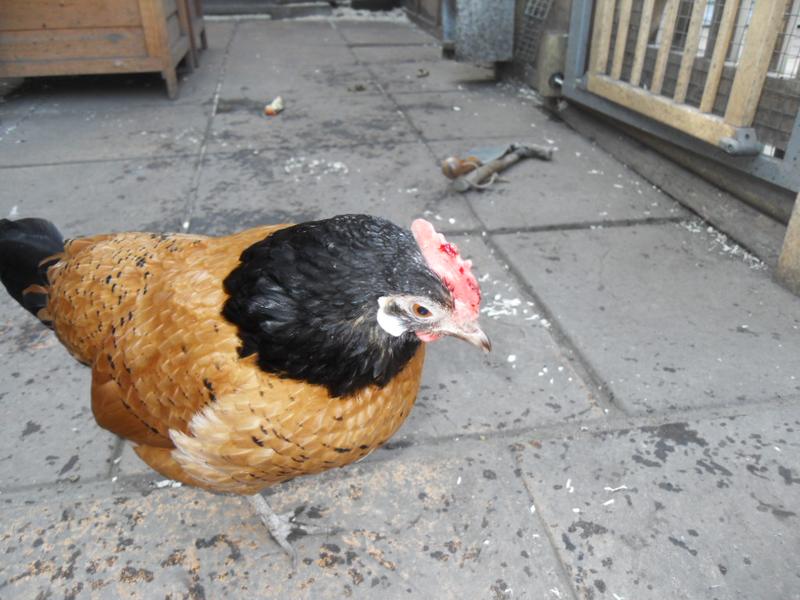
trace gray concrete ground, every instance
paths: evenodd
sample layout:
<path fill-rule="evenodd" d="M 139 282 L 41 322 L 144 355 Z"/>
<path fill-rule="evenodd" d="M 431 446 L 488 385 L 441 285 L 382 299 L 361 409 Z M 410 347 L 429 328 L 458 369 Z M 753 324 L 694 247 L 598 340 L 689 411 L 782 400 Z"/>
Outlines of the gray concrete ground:
<path fill-rule="evenodd" d="M 772 282 L 770 271 L 613 158 L 541 110 L 517 86 L 495 84 L 488 69 L 442 62 L 433 40 L 403 22 L 245 20 L 209 23 L 210 45 L 198 70 L 182 79 L 180 99 L 168 102 L 158 78 L 124 77 L 29 82 L 0 103 L 0 216 L 49 216 L 70 236 L 135 229 L 225 233 L 259 223 L 317 218 L 350 211 L 372 212 L 405 224 L 424 215 L 452 236 L 474 262 L 485 292 L 484 321 L 496 348 L 489 357 L 447 339 L 431 348 L 418 403 L 404 427 L 386 447 L 350 468 L 287 483 L 269 492 L 276 510 L 298 509 L 304 519 L 342 528 L 338 533 L 297 539 L 301 567 L 296 574 L 242 499 L 165 486 L 121 443 L 95 425 L 88 403 L 89 373 L 4 295 L 0 301 L 0 511 L 0 598 L 435 598 L 800 599 L 800 301 Z M 553 163 L 529 161 L 516 166 L 488 191 L 459 195 L 449 191 L 435 161 L 477 145 L 523 140 L 558 147 Z M 262 104 L 281 94 L 288 109 L 273 120 L 261 116 Z"/>

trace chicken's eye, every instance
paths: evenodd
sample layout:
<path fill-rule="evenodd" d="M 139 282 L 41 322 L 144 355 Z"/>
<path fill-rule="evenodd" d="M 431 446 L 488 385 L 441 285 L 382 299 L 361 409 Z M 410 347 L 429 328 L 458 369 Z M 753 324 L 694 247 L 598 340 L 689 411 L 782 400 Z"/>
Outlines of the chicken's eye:
<path fill-rule="evenodd" d="M 414 304 L 412 308 L 413 311 L 416 316 L 426 318 L 431 316 L 432 314 L 430 310 L 424 306 L 420 304 Z"/>

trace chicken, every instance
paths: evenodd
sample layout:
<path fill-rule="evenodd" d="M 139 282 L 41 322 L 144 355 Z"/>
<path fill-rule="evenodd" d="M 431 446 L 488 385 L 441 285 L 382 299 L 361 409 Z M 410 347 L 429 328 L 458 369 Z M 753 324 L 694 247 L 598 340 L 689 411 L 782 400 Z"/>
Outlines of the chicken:
<path fill-rule="evenodd" d="M 268 486 L 302 475 L 316 473 L 359 460 L 387 441 L 408 416 L 419 390 L 425 344 L 446 335 L 456 336 L 488 351 L 491 343 L 478 325 L 480 289 L 468 262 L 425 220 L 414 221 L 411 233 L 383 219 L 362 215 L 345 215 L 303 224 L 259 227 L 226 237 L 175 234 L 119 233 L 63 241 L 55 225 L 40 219 L 0 220 L 0 279 L 12 296 L 53 331 L 71 354 L 92 370 L 91 403 L 97 424 L 134 443 L 137 456 L 165 477 L 208 490 L 246 495 L 272 535 L 291 556 L 295 554 L 286 539 L 291 525 L 272 511 L 259 493 Z"/>

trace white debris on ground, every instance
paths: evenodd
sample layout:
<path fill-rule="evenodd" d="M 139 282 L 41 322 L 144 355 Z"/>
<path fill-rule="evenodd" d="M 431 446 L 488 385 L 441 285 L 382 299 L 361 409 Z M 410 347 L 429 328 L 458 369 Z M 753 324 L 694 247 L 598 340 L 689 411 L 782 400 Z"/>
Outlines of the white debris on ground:
<path fill-rule="evenodd" d="M 349 169 L 342 161 L 329 161 L 325 159 L 310 159 L 302 156 L 300 157 L 292 157 L 286 160 L 283 167 L 284 172 L 293 177 L 294 182 L 300 182 L 305 177 L 314 177 L 319 181 L 323 176 L 332 175 L 348 175 Z"/>
<path fill-rule="evenodd" d="M 762 270 L 767 268 L 763 262 L 733 241 L 725 234 L 700 219 L 691 219 L 693 220 L 682 221 L 679 225 L 683 228 L 692 233 L 697 234 L 706 233 L 709 239 L 708 252 L 716 252 L 721 255 L 727 255 L 734 258 L 739 258 L 752 269 L 757 270 Z"/>
<path fill-rule="evenodd" d="M 530 102 L 537 106 L 543 106 L 543 99 L 537 92 L 526 84 L 522 82 L 514 80 L 508 80 L 497 84 L 497 88 L 514 94 L 519 98 Z"/>
<path fill-rule="evenodd" d="M 610 493 L 614 493 L 619 491 L 626 490 L 629 488 L 625 484 L 615 487 L 606 486 L 605 485 L 604 490 Z"/>
<path fill-rule="evenodd" d="M 491 318 L 497 318 L 501 316 L 516 316 L 523 301 L 519 298 L 503 298 L 500 294 L 496 294 L 481 310 L 481 313 Z"/>
<path fill-rule="evenodd" d="M 156 481 L 152 482 L 152 486 L 158 489 L 167 488 L 167 487 L 172 488 L 178 488 L 183 485 L 182 483 L 174 480 L 165 479 L 165 480 Z"/>

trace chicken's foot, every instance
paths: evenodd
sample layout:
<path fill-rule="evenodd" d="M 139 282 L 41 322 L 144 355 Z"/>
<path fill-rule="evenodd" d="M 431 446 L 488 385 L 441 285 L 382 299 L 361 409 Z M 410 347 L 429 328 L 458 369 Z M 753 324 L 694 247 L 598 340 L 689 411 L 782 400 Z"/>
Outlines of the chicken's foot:
<path fill-rule="evenodd" d="M 268 530 L 272 537 L 290 557 L 292 561 L 292 566 L 296 571 L 297 563 L 297 552 L 287 538 L 294 532 L 300 532 L 310 535 L 323 533 L 330 534 L 331 530 L 295 521 L 295 511 L 279 514 L 275 513 L 261 494 L 255 494 L 247 497 L 250 504 Z"/>

